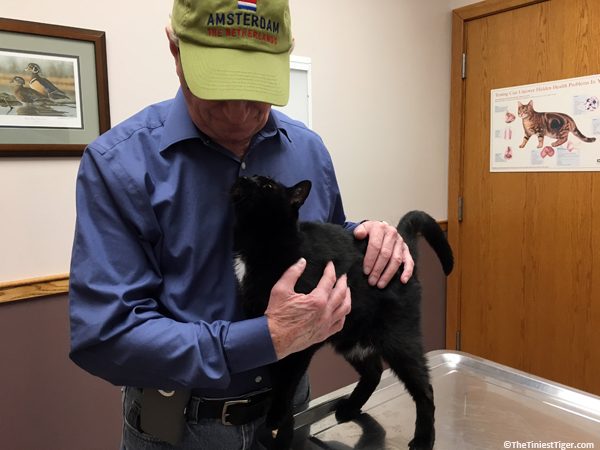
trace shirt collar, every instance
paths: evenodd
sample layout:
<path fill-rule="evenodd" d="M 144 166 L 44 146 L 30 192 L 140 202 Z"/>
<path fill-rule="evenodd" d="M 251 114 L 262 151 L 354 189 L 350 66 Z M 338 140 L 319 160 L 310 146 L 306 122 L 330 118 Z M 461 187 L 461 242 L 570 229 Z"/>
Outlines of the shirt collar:
<path fill-rule="evenodd" d="M 271 110 L 267 122 L 263 128 L 258 134 L 264 138 L 273 137 L 279 131 L 286 137 L 289 142 L 291 142 L 288 132 L 285 127 L 283 122 L 279 119 L 278 113 Z"/>
<path fill-rule="evenodd" d="M 189 115 L 186 102 L 180 87 L 172 103 L 171 108 L 164 123 L 164 130 L 160 144 L 159 151 L 162 152 L 175 143 L 190 139 L 200 139 L 205 142 L 210 139 L 196 127 Z M 263 139 L 275 136 L 280 131 L 290 143 L 291 140 L 283 122 L 279 119 L 278 114 L 271 111 L 266 124 L 258 133 Z"/>
<path fill-rule="evenodd" d="M 186 103 L 181 89 L 179 89 L 171 105 L 170 110 L 164 123 L 164 129 L 159 148 L 161 153 L 175 143 L 189 139 L 206 138 L 203 134 L 201 134 L 189 115 Z"/>

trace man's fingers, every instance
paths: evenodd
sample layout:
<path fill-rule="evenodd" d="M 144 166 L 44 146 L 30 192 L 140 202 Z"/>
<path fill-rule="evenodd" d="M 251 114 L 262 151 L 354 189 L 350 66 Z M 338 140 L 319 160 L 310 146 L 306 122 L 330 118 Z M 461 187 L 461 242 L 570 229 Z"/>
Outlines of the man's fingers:
<path fill-rule="evenodd" d="M 404 265 L 403 271 L 401 277 L 401 282 L 406 284 L 409 280 L 413 273 L 415 264 L 407 244 L 403 242 L 402 254 L 402 258 Z"/>
<path fill-rule="evenodd" d="M 280 292 L 283 294 L 290 294 L 294 293 L 294 288 L 299 278 L 300 278 L 306 267 L 306 261 L 304 258 L 300 258 L 298 261 L 287 269 L 274 286 L 272 291 Z"/>
<path fill-rule="evenodd" d="M 331 311 L 335 311 L 343 302 L 346 295 L 348 289 L 347 282 L 347 276 L 348 275 L 344 274 L 337 280 L 333 289 L 331 292 L 330 299 L 328 302 L 328 306 Z"/>
<path fill-rule="evenodd" d="M 368 235 L 368 230 L 364 224 L 359 224 L 354 230 L 353 234 L 356 239 L 361 240 L 367 237 Z"/>
<path fill-rule="evenodd" d="M 331 335 L 332 335 L 342 330 L 345 323 L 345 316 L 333 323 L 330 329 L 330 331 Z"/>
<path fill-rule="evenodd" d="M 392 253 L 387 262 L 387 265 L 378 279 L 379 280 L 374 280 L 369 279 L 370 284 L 373 281 L 372 285 L 376 285 L 380 288 L 384 288 L 392 279 L 397 274 L 400 267 L 403 262 L 403 249 L 405 245 L 401 237 L 398 236 L 397 241 L 396 241 L 392 250 Z"/>
<path fill-rule="evenodd" d="M 375 286 L 380 281 L 380 277 L 385 273 L 387 274 L 392 273 L 387 280 L 388 281 L 399 268 L 401 261 L 401 246 L 397 241 L 401 239 L 395 229 L 389 227 L 386 231 L 374 265 L 369 275 L 369 284 Z"/>
<path fill-rule="evenodd" d="M 384 230 L 380 227 L 372 226 L 369 231 L 369 238 L 363 264 L 363 268 L 365 275 L 371 274 L 377 262 L 380 250 L 382 247 L 385 236 Z"/>
<path fill-rule="evenodd" d="M 336 299 L 335 301 L 330 301 L 331 305 L 330 309 L 331 311 L 331 315 L 334 319 L 334 321 L 346 315 L 350 312 L 351 306 L 351 297 L 349 288 L 345 282 L 346 280 L 345 275 L 343 278 L 344 283 L 340 285 L 340 289 L 335 293 Z"/>
<path fill-rule="evenodd" d="M 314 290 L 317 291 L 321 291 L 328 294 L 334 286 L 336 282 L 336 278 L 335 267 L 332 261 L 329 261 L 325 268 L 322 276 Z"/>
<path fill-rule="evenodd" d="M 343 276 L 338 282 L 342 288 L 344 286 L 344 290 L 339 292 L 340 296 L 342 294 L 341 301 L 337 306 L 331 313 L 331 324 L 329 333 L 332 334 L 339 332 L 343 328 L 347 314 L 349 314 L 351 310 L 351 295 L 350 291 L 345 282 L 347 277 Z"/>

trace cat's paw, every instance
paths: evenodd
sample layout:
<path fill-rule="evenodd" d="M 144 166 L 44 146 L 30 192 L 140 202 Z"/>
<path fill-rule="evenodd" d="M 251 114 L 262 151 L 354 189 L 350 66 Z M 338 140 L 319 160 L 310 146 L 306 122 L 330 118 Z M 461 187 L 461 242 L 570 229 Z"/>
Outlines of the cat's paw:
<path fill-rule="evenodd" d="M 268 450 L 274 450 L 275 446 L 274 430 L 268 429 L 262 427 L 257 430 L 257 441 Z"/>
<path fill-rule="evenodd" d="M 293 437 L 293 434 L 289 435 L 283 433 L 283 432 L 278 434 L 278 435 L 274 440 L 273 444 L 271 448 L 273 450 L 290 450 L 291 448 L 292 441 Z"/>
<path fill-rule="evenodd" d="M 434 445 L 435 437 L 433 434 L 432 436 L 420 437 L 416 437 L 412 439 L 409 443 L 409 450 L 432 450 Z"/>
<path fill-rule="evenodd" d="M 357 407 L 351 402 L 347 399 L 341 399 L 337 404 L 335 410 L 335 416 L 338 422 L 346 422 L 355 419 L 360 416 L 361 412 L 361 408 Z"/>
<path fill-rule="evenodd" d="M 267 450 L 290 450 L 292 444 L 294 432 L 293 427 L 293 421 L 287 421 L 278 429 L 262 429 L 258 436 L 258 441 L 265 446 Z"/>

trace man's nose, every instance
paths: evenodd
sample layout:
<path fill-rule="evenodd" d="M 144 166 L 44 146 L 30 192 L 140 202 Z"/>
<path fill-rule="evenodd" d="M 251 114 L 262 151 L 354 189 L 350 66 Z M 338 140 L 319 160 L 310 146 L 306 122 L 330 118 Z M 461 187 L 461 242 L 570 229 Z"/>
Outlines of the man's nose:
<path fill-rule="evenodd" d="M 250 102 L 243 100 L 228 100 L 224 101 L 223 108 L 223 113 L 227 118 L 229 120 L 233 122 L 241 122 L 245 121 L 248 117 L 251 111 Z"/>

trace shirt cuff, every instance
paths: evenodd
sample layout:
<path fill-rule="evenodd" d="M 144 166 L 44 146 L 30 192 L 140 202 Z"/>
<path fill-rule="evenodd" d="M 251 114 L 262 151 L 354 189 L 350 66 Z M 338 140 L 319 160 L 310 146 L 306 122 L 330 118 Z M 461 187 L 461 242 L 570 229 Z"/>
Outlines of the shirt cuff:
<path fill-rule="evenodd" d="M 364 220 L 361 220 L 363 221 L 357 223 L 355 222 L 347 221 L 343 224 L 343 228 L 347 230 L 348 231 L 353 232 L 356 227 L 364 222 L 366 222 L 368 219 Z"/>
<path fill-rule="evenodd" d="M 243 372 L 271 364 L 277 361 L 277 358 L 269 330 L 266 316 L 231 323 L 224 344 L 224 348 L 229 367 L 231 373 L 239 373 Z"/>

